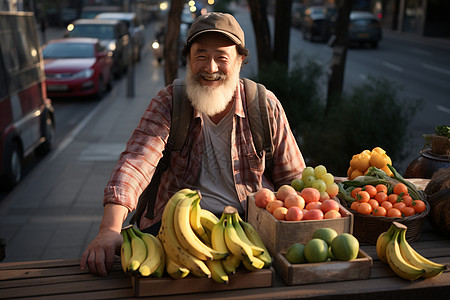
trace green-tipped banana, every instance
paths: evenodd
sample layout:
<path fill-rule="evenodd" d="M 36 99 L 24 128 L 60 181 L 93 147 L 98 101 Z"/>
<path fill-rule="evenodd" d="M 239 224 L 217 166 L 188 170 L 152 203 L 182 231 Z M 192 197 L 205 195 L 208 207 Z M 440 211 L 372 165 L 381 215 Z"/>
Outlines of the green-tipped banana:
<path fill-rule="evenodd" d="M 376 251 L 377 255 L 382 262 L 388 265 L 388 261 L 386 253 L 386 249 L 389 242 L 392 239 L 393 235 L 397 229 L 396 225 L 391 225 L 389 229 L 387 231 L 380 234 L 377 239 L 376 246 Z"/>
<path fill-rule="evenodd" d="M 229 282 L 229 278 L 228 275 L 224 269 L 222 265 L 222 264 L 221 260 L 209 260 L 205 262 L 207 263 L 206 264 L 210 270 L 212 275 L 211 278 L 215 281 L 219 283 L 223 283 L 225 284 Z"/>
<path fill-rule="evenodd" d="M 210 237 L 207 233 L 201 222 L 201 209 L 200 202 L 201 198 L 199 196 L 199 198 L 195 200 L 192 204 L 192 205 L 189 218 L 190 224 L 192 228 L 195 233 L 205 244 L 210 245 L 211 245 Z"/>
<path fill-rule="evenodd" d="M 126 231 L 127 230 L 123 230 L 122 229 L 121 234 L 123 238 L 123 242 L 121 246 L 121 265 L 124 272 L 127 273 L 128 269 L 128 265 L 132 255 L 131 245 L 129 237 Z"/>
<path fill-rule="evenodd" d="M 425 272 L 425 270 L 417 267 L 411 264 L 404 259 L 401 253 L 400 247 L 398 241 L 399 232 L 400 231 L 396 230 L 393 237 L 389 242 L 387 246 L 387 251 L 386 249 L 388 263 L 392 270 L 399 276 L 407 280 L 413 281 L 417 279 L 422 276 Z"/>
<path fill-rule="evenodd" d="M 424 269 L 425 273 L 421 277 L 428 278 L 437 276 L 441 274 L 447 267 L 444 265 L 433 262 L 427 259 L 416 252 L 409 244 L 406 239 L 406 227 L 404 228 L 400 228 L 399 239 L 399 245 L 401 253 L 403 257 L 406 261 L 420 269 Z"/>
<path fill-rule="evenodd" d="M 190 198 L 188 197 L 181 200 L 176 206 L 174 214 L 174 227 L 176 235 L 181 245 L 190 253 L 194 256 L 202 260 L 215 259 L 221 259 L 227 256 L 229 252 L 219 252 L 210 247 L 204 243 L 200 240 L 192 229 L 190 225 L 190 212 L 193 201 L 197 198 L 194 197 Z"/>
<path fill-rule="evenodd" d="M 210 211 L 205 209 L 201 209 L 200 212 L 200 221 L 203 227 L 210 231 L 211 233 L 213 226 L 220 220 Z"/>
<path fill-rule="evenodd" d="M 228 252 L 228 248 L 227 248 L 224 235 L 225 225 L 226 216 L 223 214 L 218 222 L 213 227 L 211 233 L 211 240 L 212 248 L 220 252 Z"/>
<path fill-rule="evenodd" d="M 271 266 L 272 262 L 272 258 L 267 248 L 263 242 L 260 236 L 254 227 L 249 223 L 244 221 L 245 220 L 240 219 L 239 222 L 249 240 L 255 245 L 263 249 L 264 249 L 264 251 L 261 255 L 257 256 L 260 259 L 264 262 L 264 266 L 265 268 L 269 268 Z"/>
<path fill-rule="evenodd" d="M 185 277 L 190 273 L 189 269 L 186 268 L 181 266 L 177 263 L 171 259 L 166 259 L 166 271 L 171 278 L 176 279 L 181 279 Z"/>
<path fill-rule="evenodd" d="M 239 267 L 241 263 L 241 258 L 230 253 L 230 255 L 225 258 L 221 260 L 223 267 L 227 274 L 234 274 Z"/>
<path fill-rule="evenodd" d="M 133 272 L 138 270 L 140 266 L 145 260 L 147 256 L 147 248 L 145 242 L 139 237 L 135 234 L 134 230 L 131 227 L 126 230 L 130 238 L 131 242 L 132 257 L 130 258 L 128 266 L 128 271 L 129 271 Z"/>
<path fill-rule="evenodd" d="M 264 267 L 260 267 L 258 266 L 264 266 L 264 262 L 258 262 L 258 264 L 254 263 L 251 263 L 247 261 L 242 261 L 244 267 L 249 271 L 256 271 L 261 269 Z M 259 258 L 255 257 L 254 258 L 255 260 L 259 260 Z M 258 267 L 256 267 L 254 266 L 257 265 Z"/>
<path fill-rule="evenodd" d="M 241 226 L 239 220 L 240 218 L 238 213 L 236 212 L 233 216 L 233 224 L 240 239 L 244 242 L 248 244 L 252 248 L 252 252 L 254 256 L 258 256 L 264 253 L 264 249 L 254 244 L 247 236 L 245 232 Z"/>
<path fill-rule="evenodd" d="M 224 233 L 225 237 L 226 245 L 230 252 L 242 259 L 242 261 L 247 261 L 256 268 L 260 269 L 264 267 L 264 263 L 259 259 L 255 259 L 252 249 L 249 244 L 246 243 L 240 239 L 233 224 L 233 220 L 232 214 L 236 211 L 234 209 L 233 213 L 227 213 L 227 219 Z"/>
<path fill-rule="evenodd" d="M 165 263 L 165 254 L 158 239 L 152 235 L 148 233 L 144 233 L 134 227 L 132 227 L 136 235 L 141 238 L 144 242 L 147 248 L 147 257 L 144 262 L 142 262 L 139 268 L 139 273 L 143 276 L 149 276 L 158 270 L 159 265 Z M 161 277 L 163 274 L 155 274 L 155 277 Z"/>
<path fill-rule="evenodd" d="M 211 277 L 211 272 L 203 261 L 195 257 L 189 253 L 182 247 L 177 238 L 174 227 L 174 214 L 177 203 L 186 197 L 195 195 L 193 191 L 186 189 L 175 193 L 169 200 L 164 210 L 161 223 L 161 227 L 158 236 L 159 239 L 163 244 L 166 255 L 166 259 L 172 260 L 179 265 L 189 269 L 190 273 L 198 277 Z"/>

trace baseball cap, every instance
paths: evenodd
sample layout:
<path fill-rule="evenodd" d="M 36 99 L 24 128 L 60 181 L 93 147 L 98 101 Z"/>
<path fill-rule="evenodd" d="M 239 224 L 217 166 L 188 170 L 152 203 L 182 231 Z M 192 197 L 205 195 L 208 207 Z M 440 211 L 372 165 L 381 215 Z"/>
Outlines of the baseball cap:
<path fill-rule="evenodd" d="M 222 34 L 226 36 L 230 39 L 236 44 L 245 47 L 245 40 L 244 33 L 242 29 L 237 21 L 232 15 L 226 13 L 212 12 L 198 16 L 192 24 L 189 31 L 187 39 L 187 44 L 190 44 L 195 38 L 204 33 L 211 32 L 217 32 Z"/>

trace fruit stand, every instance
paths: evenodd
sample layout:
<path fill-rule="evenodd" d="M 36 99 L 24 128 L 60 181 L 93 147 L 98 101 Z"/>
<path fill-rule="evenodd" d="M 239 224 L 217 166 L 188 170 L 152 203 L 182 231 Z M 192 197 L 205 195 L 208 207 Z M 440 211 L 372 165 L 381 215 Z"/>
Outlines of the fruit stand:
<path fill-rule="evenodd" d="M 151 299 L 180 299 L 180 295 L 185 299 L 245 299 L 318 298 L 326 296 L 341 299 L 378 299 L 383 296 L 389 299 L 429 299 L 433 297 L 440 298 L 450 292 L 450 270 L 446 270 L 440 276 L 429 279 L 421 279 L 411 282 L 398 277 L 384 264 L 377 259 L 375 245 L 362 244 L 360 248 L 374 259 L 369 279 L 287 286 L 277 272 L 273 273 L 272 286 L 263 288 L 251 288 L 231 290 L 219 290 L 214 292 L 182 294 L 184 290 L 179 290 L 180 294 L 147 297 Z M 41 299 L 131 299 L 135 298 L 131 278 L 122 271 L 118 257 L 113 270 L 109 276 L 104 278 L 80 271 L 79 266 L 79 259 L 51 261 L 22 262 L 0 263 L 0 299 L 21 299 L 29 297 Z M 426 257 L 443 264 L 450 265 L 450 240 L 436 233 L 431 227 L 428 221 L 425 220 L 422 234 L 419 240 L 413 243 L 414 248 Z M 189 281 L 184 281 L 185 287 L 189 285 Z M 166 277 L 166 282 L 173 280 Z"/>

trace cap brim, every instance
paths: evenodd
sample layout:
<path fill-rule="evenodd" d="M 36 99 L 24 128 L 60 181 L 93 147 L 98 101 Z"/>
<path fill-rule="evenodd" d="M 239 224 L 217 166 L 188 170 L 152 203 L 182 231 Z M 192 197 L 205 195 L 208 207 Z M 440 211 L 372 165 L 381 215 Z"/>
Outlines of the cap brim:
<path fill-rule="evenodd" d="M 217 29 L 208 29 L 196 33 L 191 37 L 187 40 L 188 45 L 189 44 L 196 38 L 202 34 L 209 32 L 215 32 L 220 33 L 224 35 L 234 42 L 236 45 L 240 45 L 243 43 L 234 35 L 229 33 L 229 32 Z"/>

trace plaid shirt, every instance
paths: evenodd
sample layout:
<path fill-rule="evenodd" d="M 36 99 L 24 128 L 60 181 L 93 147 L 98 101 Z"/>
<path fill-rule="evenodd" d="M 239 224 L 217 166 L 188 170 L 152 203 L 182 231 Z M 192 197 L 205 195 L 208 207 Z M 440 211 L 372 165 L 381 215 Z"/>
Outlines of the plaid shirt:
<path fill-rule="evenodd" d="M 238 91 L 235 95 L 235 107 L 231 140 L 231 153 L 235 187 L 239 200 L 245 209 L 247 195 L 256 191 L 262 187 L 267 187 L 273 190 L 284 184 L 289 184 L 295 178 L 299 178 L 305 166 L 305 162 L 290 128 L 284 111 L 279 101 L 272 92 L 267 91 L 268 109 L 274 144 L 272 182 L 264 175 L 265 157 L 257 154 L 254 146 L 251 132 L 244 107 L 245 95 L 243 82 L 241 79 Z M 124 205 L 130 212 L 136 208 L 138 197 L 150 182 L 166 144 L 170 130 L 173 86 L 169 85 L 160 91 L 151 101 L 140 122 L 127 143 L 125 151 L 121 154 L 105 189 L 103 203 L 112 203 Z M 155 219 L 149 220 L 143 216 L 140 223 L 141 228 L 149 227 L 161 219 L 164 207 L 170 197 L 179 190 L 185 188 L 195 188 L 199 176 L 203 149 L 202 123 L 199 112 L 195 111 L 185 145 L 181 151 L 171 151 L 170 166 L 162 175 L 155 207 Z"/>

